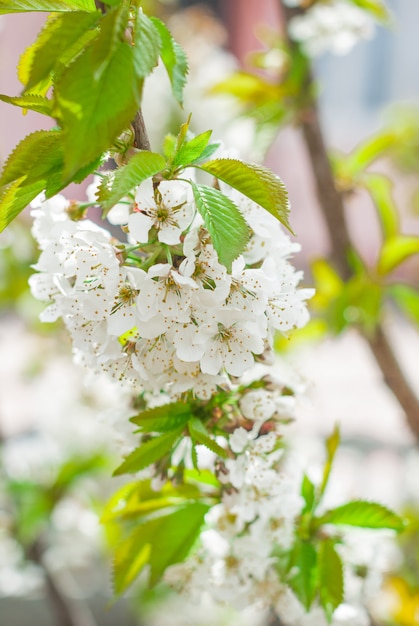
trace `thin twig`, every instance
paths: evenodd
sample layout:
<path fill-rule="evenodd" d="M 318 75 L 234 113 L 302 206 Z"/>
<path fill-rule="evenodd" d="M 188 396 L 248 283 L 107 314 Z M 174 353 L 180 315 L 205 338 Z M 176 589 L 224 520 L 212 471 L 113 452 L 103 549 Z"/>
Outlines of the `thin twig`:
<path fill-rule="evenodd" d="M 331 246 L 331 261 L 343 280 L 347 280 L 353 275 L 348 259 L 348 254 L 352 246 L 345 217 L 343 197 L 336 188 L 330 162 L 327 154 L 319 117 L 316 100 L 313 98 L 301 121 L 301 127 L 304 140 L 310 159 L 312 170 L 315 178 L 318 201 L 328 229 Z M 383 375 L 384 380 L 405 412 L 407 422 L 412 432 L 419 442 L 419 400 L 409 384 L 398 362 L 385 331 L 381 324 L 377 324 L 374 332 L 370 335 L 361 332 L 370 348 L 373 355 Z M 293 9 L 285 6 L 280 2 L 286 24 L 302 9 Z M 313 93 L 313 80 L 310 71 L 305 86 L 309 93 Z M 290 41 L 291 47 L 294 42 Z"/>

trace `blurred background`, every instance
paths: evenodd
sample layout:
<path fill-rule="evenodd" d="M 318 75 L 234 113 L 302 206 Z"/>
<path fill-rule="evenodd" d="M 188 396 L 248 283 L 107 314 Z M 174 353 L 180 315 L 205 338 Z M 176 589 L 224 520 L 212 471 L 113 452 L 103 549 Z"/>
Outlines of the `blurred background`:
<path fill-rule="evenodd" d="M 288 341 L 277 341 L 279 367 L 291 368 L 305 390 L 295 426 L 295 445 L 308 468 L 322 459 L 322 439 L 339 423 L 344 441 L 335 467 L 335 494 L 379 500 L 417 519 L 419 504 L 417 436 L 408 425 L 404 411 L 387 386 L 357 322 L 365 314 L 381 318 L 406 378 L 415 394 L 419 389 L 418 350 L 419 298 L 414 296 L 419 285 L 419 262 L 417 253 L 405 258 L 386 279 L 386 285 L 407 286 L 410 291 L 371 313 L 361 296 L 357 301 L 341 284 L 328 263 L 332 244 L 317 198 L 313 166 L 295 119 L 266 124 L 266 119 L 251 112 L 261 103 L 247 92 L 215 87 L 241 70 L 267 81 L 262 91 L 282 78 L 283 62 L 275 39 L 285 28 L 278 0 L 215 0 L 211 2 L 146 2 L 145 9 L 163 16 L 190 58 L 190 77 L 183 111 L 174 103 L 161 67 L 147 80 L 143 112 L 153 148 L 158 151 L 166 132 L 174 132 L 191 111 L 194 132 L 214 129 L 213 137 L 250 160 L 264 161 L 286 182 L 291 202 L 291 223 L 302 248 L 293 263 L 304 271 L 306 286 L 315 285 L 321 297 L 314 301 L 311 331 Z M 101 380 L 92 381 L 72 364 L 70 343 L 59 324 L 47 327 L 36 320 L 42 306 L 31 298 L 26 283 L 37 254 L 30 232 L 30 215 L 24 214 L 0 236 L 0 428 L 2 465 L 0 475 L 0 623 L 8 626 L 47 625 L 107 626 L 139 623 L 137 595 L 106 607 L 112 594 L 105 539 L 98 520 L 102 504 L 115 487 L 109 477 L 128 436 L 121 425 L 129 412 L 128 400 Z M 415 238 L 419 233 L 419 64 L 419 5 L 417 0 L 386 0 L 393 18 L 389 27 L 377 25 L 373 37 L 359 41 L 345 56 L 327 52 L 312 59 L 324 139 L 333 154 L 348 154 L 375 133 L 391 132 L 401 138 L 371 161 L 371 170 L 392 179 L 391 199 L 399 214 L 401 232 Z M 389 561 L 386 593 L 377 600 L 377 621 L 404 626 L 419 624 L 419 533 L 411 531 Z M 21 53 L 35 38 L 46 16 L 33 14 L 0 16 L 0 94 L 17 95 L 21 89 L 15 71 Z M 360 258 L 367 268 L 374 268 L 383 245 L 374 197 L 364 188 L 345 190 L 347 226 Z M 2 162 L 25 134 L 49 125 L 43 117 L 0 102 L 0 158 Z M 69 189 L 70 198 L 84 199 L 86 184 Z M 255 51 L 271 52 L 269 63 L 258 64 Z M 396 305 L 404 300 L 406 317 Z"/>

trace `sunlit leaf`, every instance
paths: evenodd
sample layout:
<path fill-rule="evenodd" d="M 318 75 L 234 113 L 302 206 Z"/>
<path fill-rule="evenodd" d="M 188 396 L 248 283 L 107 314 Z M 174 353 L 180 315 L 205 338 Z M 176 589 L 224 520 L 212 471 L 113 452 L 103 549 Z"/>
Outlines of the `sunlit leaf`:
<path fill-rule="evenodd" d="M 384 238 L 388 239 L 396 236 L 399 231 L 399 217 L 397 207 L 393 195 L 393 183 L 385 175 L 367 173 L 363 176 L 362 181 L 368 190 L 377 209 Z"/>
<path fill-rule="evenodd" d="M 383 505 L 373 502 L 359 500 L 348 503 L 326 512 L 316 521 L 316 525 L 321 525 L 326 524 L 356 526 L 361 528 L 382 529 L 388 529 L 400 532 L 404 527 L 404 522 L 398 515 Z"/>
<path fill-rule="evenodd" d="M 317 562 L 317 554 L 314 545 L 306 541 L 297 541 L 292 549 L 291 559 L 292 571 L 295 573 L 287 581 L 296 595 L 307 611 L 309 610 L 314 600 L 317 590 L 318 579 Z"/>
<path fill-rule="evenodd" d="M 159 30 L 156 27 L 153 20 L 145 15 L 140 9 L 136 14 L 133 41 L 135 72 L 136 77 L 143 78 L 147 77 L 157 65 L 161 46 L 161 42 Z"/>
<path fill-rule="evenodd" d="M 329 623 L 335 609 L 343 602 L 344 596 L 344 585 L 342 560 L 336 551 L 333 540 L 324 540 L 320 543 L 318 557 L 318 566 L 319 586 L 320 602 L 325 612 Z"/>
<path fill-rule="evenodd" d="M 304 509 L 303 507 L 302 513 L 309 512 L 312 510 L 315 502 L 315 486 L 308 476 L 304 474 L 302 483 L 301 488 L 301 494 L 304 500 L 305 504 Z"/>
<path fill-rule="evenodd" d="M 209 173 L 237 190 L 258 204 L 265 209 L 275 217 L 290 230 L 291 230 L 288 220 L 288 216 L 290 208 L 287 191 L 281 179 L 268 169 L 260 165 L 250 164 L 234 159 L 223 158 L 213 160 L 200 165 L 199 168 Z"/>
<path fill-rule="evenodd" d="M 127 473 L 135 473 L 157 461 L 171 451 L 181 435 L 184 427 L 175 430 L 154 438 L 141 444 L 139 448 L 130 453 L 122 464 L 115 470 L 114 475 L 119 475 Z"/>
<path fill-rule="evenodd" d="M 381 22 L 388 25 L 391 21 L 391 16 L 385 3 L 381 0 L 352 0 L 353 4 L 367 11 L 376 19 Z"/>
<path fill-rule="evenodd" d="M 135 57 L 138 53 L 135 46 L 131 45 L 123 38 L 129 15 L 125 5 L 107 13 L 102 20 L 101 31 L 94 41 L 60 76 L 55 88 L 55 115 L 63 130 L 66 176 L 71 177 L 77 169 L 95 159 L 110 147 L 117 136 L 130 124 L 139 106 L 143 80 L 135 74 Z"/>
<path fill-rule="evenodd" d="M 74 11 L 85 11 L 92 12 L 96 11 L 94 0 L 0 0 L 0 14 L 34 11 L 49 12 Z"/>
<path fill-rule="evenodd" d="M 131 157 L 127 164 L 108 174 L 103 177 L 100 184 L 97 196 L 104 209 L 104 215 L 121 199 L 145 180 L 153 176 L 162 170 L 165 166 L 165 159 L 159 154 L 147 151 L 139 151 Z"/>
<path fill-rule="evenodd" d="M 386 240 L 381 250 L 377 266 L 378 272 L 385 275 L 389 273 L 410 257 L 419 253 L 419 237 L 413 236 L 408 236 L 400 235 Z"/>
<path fill-rule="evenodd" d="M 226 458 L 227 454 L 225 449 L 220 446 L 210 434 L 205 426 L 202 421 L 198 418 L 192 417 L 188 422 L 188 427 L 190 435 L 193 441 L 203 445 L 213 452 L 219 457 Z"/>
<path fill-rule="evenodd" d="M 197 185 L 192 183 L 194 198 L 198 209 L 204 220 L 205 226 L 210 233 L 213 245 L 217 253 L 220 263 L 225 265 L 227 269 L 231 271 L 232 262 L 243 252 L 249 239 L 250 233 L 246 221 L 235 204 L 226 196 L 220 191 L 214 188 L 203 185 Z"/>
<path fill-rule="evenodd" d="M 200 134 L 188 141 L 183 143 L 178 151 L 174 155 L 172 165 L 174 168 L 194 163 L 200 157 L 207 146 L 213 131 L 207 131 L 201 134 Z"/>
<path fill-rule="evenodd" d="M 10 97 L 5 95 L 0 95 L 0 100 L 13 105 L 21 108 L 25 110 L 31 110 L 39 113 L 44 115 L 51 116 L 52 112 L 52 102 L 48 99 L 44 97 L 37 95 L 33 95 L 29 94 L 21 96 L 14 97 Z"/>
<path fill-rule="evenodd" d="M 177 402 L 155 407 L 141 412 L 140 414 L 130 419 L 130 421 L 139 426 L 143 432 L 166 432 L 179 429 L 183 425 L 190 419 L 192 411 L 191 406 L 187 403 Z"/>
<path fill-rule="evenodd" d="M 140 525 L 128 539 L 118 546 L 115 552 L 114 571 L 114 583 L 116 592 L 121 593 L 126 590 L 146 564 L 150 565 L 149 585 L 153 586 L 160 580 L 167 567 L 186 558 L 196 541 L 209 506 L 201 503 L 190 503 L 167 515 L 159 516 Z M 134 561 L 132 555 L 136 555 Z"/>
<path fill-rule="evenodd" d="M 411 318 L 415 323 L 419 325 L 419 291 L 411 286 L 404 284 L 395 284 L 387 287 L 387 291 L 392 297 L 403 312 Z"/>
<path fill-rule="evenodd" d="M 38 131 L 29 135 L 21 141 L 9 157 L 4 167 L 0 180 L 0 231 L 4 229 L 33 199 L 47 187 L 51 179 L 61 178 L 63 163 L 63 156 L 60 150 L 61 144 L 61 133 L 57 131 Z"/>
<path fill-rule="evenodd" d="M 94 28 L 98 23 L 101 16 L 100 12 L 86 13 L 76 11 L 68 13 L 54 13 L 49 16 L 35 42 L 25 50 L 20 59 L 18 69 L 18 77 L 25 87 L 26 94 L 34 89 L 38 90 L 41 83 L 41 91 L 46 92 L 52 81 L 52 73 L 68 64 L 97 34 L 98 30 Z"/>
<path fill-rule="evenodd" d="M 335 455 L 340 443 L 340 435 L 338 427 L 336 426 L 332 434 L 327 438 L 326 443 L 326 460 L 323 471 L 323 475 L 319 490 L 318 499 L 320 499 L 324 493 L 328 483 Z"/>
<path fill-rule="evenodd" d="M 171 83 L 173 94 L 181 105 L 183 102 L 183 91 L 186 83 L 188 71 L 188 64 L 186 54 L 182 48 L 173 38 L 167 27 L 162 21 L 154 17 L 151 20 L 159 33 L 161 42 L 161 48 L 160 55 L 169 77 Z"/>

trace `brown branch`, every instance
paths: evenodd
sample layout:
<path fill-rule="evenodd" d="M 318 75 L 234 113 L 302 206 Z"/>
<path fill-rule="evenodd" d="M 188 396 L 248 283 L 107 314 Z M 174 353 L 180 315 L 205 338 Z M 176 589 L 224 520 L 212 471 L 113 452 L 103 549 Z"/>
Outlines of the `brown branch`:
<path fill-rule="evenodd" d="M 45 585 L 48 599 L 57 619 L 57 626 L 96 626 L 96 623 L 91 612 L 86 605 L 79 602 L 70 601 L 50 570 L 44 559 L 44 550 L 41 542 L 38 538 L 27 550 L 27 557 L 41 568 L 44 575 Z"/>
<path fill-rule="evenodd" d="M 304 141 L 308 152 L 313 173 L 315 178 L 317 198 L 328 229 L 331 246 L 330 259 L 344 281 L 352 277 L 352 272 L 348 259 L 348 254 L 352 246 L 345 217 L 343 197 L 336 188 L 332 170 L 325 145 L 316 102 L 313 97 L 311 103 L 302 117 L 301 126 Z M 384 380 L 405 412 L 407 422 L 412 432 L 419 442 L 419 400 L 407 381 L 395 355 L 385 331 L 379 323 L 373 334 L 369 335 L 362 333 L 383 375 Z M 302 11 L 283 6 L 280 2 L 286 25 L 296 13 Z M 309 71 L 306 82 L 307 93 L 314 93 L 312 75 Z M 296 44 L 289 40 L 290 47 Z"/>
<path fill-rule="evenodd" d="M 150 151 L 151 147 L 141 110 L 139 110 L 136 115 L 134 120 L 132 124 L 134 131 L 135 138 L 134 143 L 135 147 L 142 150 L 146 150 Z"/>

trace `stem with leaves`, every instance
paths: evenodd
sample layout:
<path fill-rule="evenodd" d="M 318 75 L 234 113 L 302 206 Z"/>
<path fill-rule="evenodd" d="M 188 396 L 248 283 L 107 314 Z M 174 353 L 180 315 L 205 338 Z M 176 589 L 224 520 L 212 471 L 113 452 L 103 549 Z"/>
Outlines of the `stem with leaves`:
<path fill-rule="evenodd" d="M 335 268 L 343 280 L 348 280 L 353 274 L 348 255 L 352 247 L 345 216 L 343 195 L 336 188 L 330 163 L 327 153 L 319 117 L 317 101 L 312 97 L 311 102 L 302 116 L 300 124 L 305 145 L 306 146 L 315 180 L 318 202 L 327 226 L 331 247 L 330 257 Z M 398 362 L 386 332 L 382 325 L 378 323 L 374 331 L 368 334 L 362 333 L 383 375 L 384 380 L 405 412 L 407 423 L 415 437 L 419 442 L 419 400 L 407 380 Z M 287 26 L 294 15 L 300 14 L 303 10 L 288 7 L 280 3 Z M 309 71 L 306 86 L 308 93 L 313 93 L 313 79 Z M 293 41 L 289 39 L 291 48 L 295 45 Z"/>

